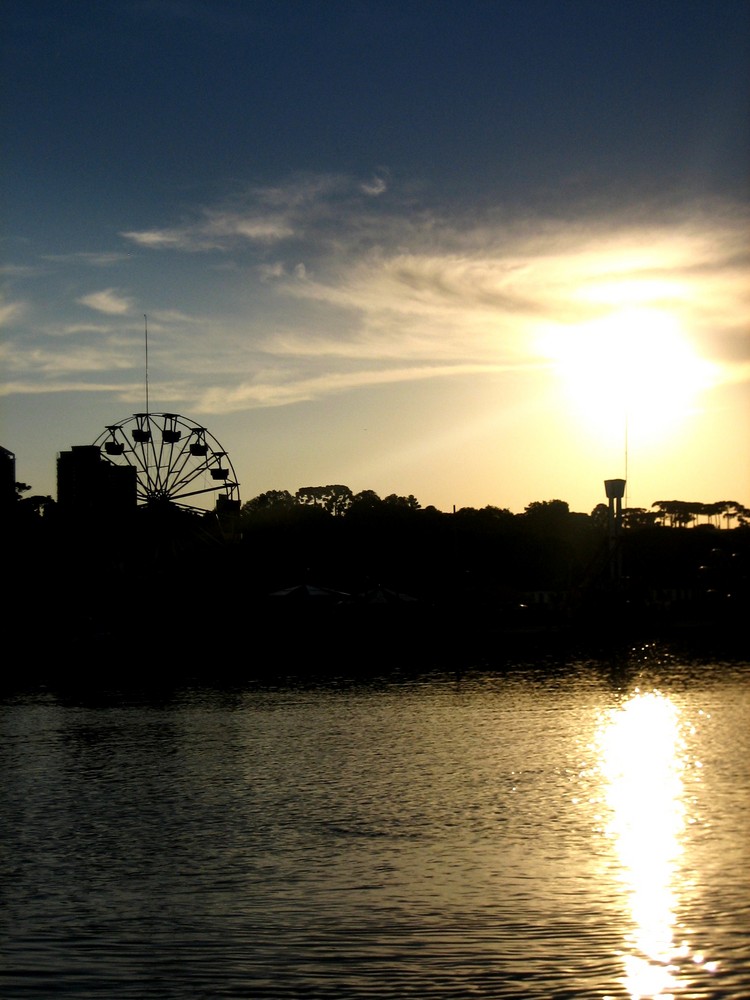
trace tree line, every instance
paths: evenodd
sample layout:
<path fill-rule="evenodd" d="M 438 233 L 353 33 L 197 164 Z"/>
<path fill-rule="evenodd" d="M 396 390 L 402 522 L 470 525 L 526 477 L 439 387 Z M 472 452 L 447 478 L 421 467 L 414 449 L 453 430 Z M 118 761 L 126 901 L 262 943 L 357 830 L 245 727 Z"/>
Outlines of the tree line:
<path fill-rule="evenodd" d="M 531 502 L 520 515 L 498 506 L 463 507 L 448 514 L 430 506 L 423 508 L 413 495 L 380 497 L 372 490 L 355 493 L 342 484 L 261 493 L 244 504 L 239 519 L 242 542 L 257 567 L 268 576 L 327 579 L 351 587 L 365 578 L 394 581 L 399 586 L 425 594 L 447 590 L 499 599 L 507 592 L 513 600 L 520 591 L 588 589 L 609 585 L 612 562 L 610 514 L 606 504 L 598 504 L 590 514 L 571 512 L 568 502 L 558 499 Z M 668 587 L 705 591 L 747 575 L 747 557 L 750 546 L 750 511 L 736 503 L 699 504 L 660 500 L 649 510 L 625 509 L 620 543 L 624 577 L 639 588 Z"/>
<path fill-rule="evenodd" d="M 283 514 L 299 509 L 316 510 L 335 517 L 354 516 L 392 511 L 419 511 L 424 509 L 414 495 L 402 496 L 391 494 L 382 499 L 374 490 L 365 490 L 355 493 L 346 485 L 334 485 L 301 487 L 293 494 L 286 490 L 271 490 L 260 494 L 243 504 L 242 513 L 245 518 L 271 513 Z M 735 501 L 697 502 L 674 500 L 658 500 L 650 508 L 624 508 L 622 515 L 623 528 L 708 526 L 719 528 L 750 526 L 750 509 Z M 567 502 L 559 500 L 531 502 L 522 514 L 532 517 L 540 515 L 561 515 L 570 513 Z M 461 516 L 481 515 L 492 519 L 515 517 L 509 509 L 488 505 L 482 508 L 464 507 L 452 512 Z M 591 511 L 591 518 L 598 523 L 606 522 L 609 508 L 601 502 Z M 434 506 L 428 506 L 424 511 L 434 514 L 440 513 Z"/>
<path fill-rule="evenodd" d="M 51 635 L 83 619 L 109 632 L 122 622 L 136 623 L 145 608 L 151 613 L 144 626 L 167 638 L 178 621 L 193 644 L 212 644 L 217 622 L 248 638 L 271 629 L 277 642 L 295 626 L 277 620 L 273 594 L 306 584 L 356 596 L 381 587 L 416 599 L 408 608 L 431 609 L 430 635 L 468 635 L 491 628 L 573 620 L 598 625 L 613 596 L 623 596 L 630 613 L 699 619 L 707 614 L 718 616 L 725 631 L 743 622 L 750 589 L 750 512 L 738 504 L 701 505 L 659 500 L 649 511 L 625 511 L 614 552 L 608 506 L 599 503 L 589 514 L 573 512 L 561 498 L 530 503 L 521 514 L 493 505 L 460 508 L 449 513 L 422 504 L 412 495 L 382 497 L 370 489 L 355 493 L 343 484 L 266 491 L 250 499 L 224 523 L 219 513 L 192 514 L 170 505 L 137 508 L 125 516 L 104 510 L 69 519 L 51 501 L 41 504 L 18 493 L 15 516 L 1 518 L 5 533 L 3 546 L 13 593 L 12 618 L 33 630 L 41 620 Z"/>
<path fill-rule="evenodd" d="M 420 511 L 434 515 L 442 513 L 433 506 L 423 507 L 414 495 L 403 496 L 391 494 L 381 498 L 375 491 L 368 489 L 355 493 L 346 485 L 302 486 L 294 493 L 276 489 L 263 492 L 244 503 L 241 509 L 241 518 L 247 521 L 259 516 L 280 516 L 302 510 L 327 514 L 333 517 L 357 516 L 393 512 Z M 651 527 L 700 527 L 729 528 L 750 526 L 750 508 L 732 500 L 710 502 L 673 500 L 657 500 L 649 508 L 625 507 L 622 512 L 622 526 L 626 529 L 639 529 Z M 522 515 L 515 515 L 507 508 L 490 505 L 481 508 L 463 507 L 451 512 L 462 517 L 511 518 L 516 516 L 559 515 L 570 513 L 567 502 L 555 499 L 550 501 L 534 501 L 527 506 Z M 18 481 L 15 485 L 15 498 L 22 512 L 43 518 L 53 513 L 56 505 L 52 496 L 28 495 L 32 487 Z M 608 517 L 608 506 L 600 502 L 591 512 L 592 521 L 604 524 Z"/>

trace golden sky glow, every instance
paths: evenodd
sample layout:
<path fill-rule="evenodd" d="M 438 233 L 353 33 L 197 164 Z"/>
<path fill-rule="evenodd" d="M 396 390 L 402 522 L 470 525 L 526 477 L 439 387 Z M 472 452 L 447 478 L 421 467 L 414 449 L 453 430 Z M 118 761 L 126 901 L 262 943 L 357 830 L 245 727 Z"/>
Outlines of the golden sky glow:
<path fill-rule="evenodd" d="M 750 425 L 750 282 L 746 60 L 749 23 L 744 6 L 666 5 L 657 19 L 628 4 L 603 4 L 590 19 L 587 4 L 495 3 L 395 4 L 384 19 L 379 3 L 308 5 L 264 0 L 248 8 L 231 2 L 100 5 L 95 15 L 46 3 L 44 18 L 11 0 L 3 44 L 15 99 L 2 107 L 8 156 L 2 274 L 3 445 L 16 453 L 19 476 L 41 494 L 55 494 L 55 454 L 144 408 L 143 319 L 149 315 L 151 407 L 205 423 L 232 457 L 246 499 L 265 491 L 334 482 L 380 493 L 412 494 L 437 507 L 497 505 L 519 511 L 535 500 L 559 498 L 586 512 L 602 500 L 602 480 L 628 472 L 630 503 L 642 507 L 664 498 L 750 503 L 750 457 L 741 429 Z M 221 67 L 198 83 L 194 66 Z"/>
<path fill-rule="evenodd" d="M 492 503 L 518 510 L 544 495 L 565 498 L 577 509 L 593 509 L 602 479 L 623 473 L 627 449 L 636 486 L 630 503 L 645 506 L 667 494 L 709 500 L 707 482 L 716 481 L 717 496 L 741 500 L 750 490 L 750 473 L 732 450 L 748 395 L 748 268 L 738 256 L 741 220 L 723 217 L 678 227 L 668 221 L 635 229 L 612 217 L 571 224 L 530 221 L 510 227 L 453 223 L 408 230 L 412 252 L 368 246 L 307 251 L 305 268 L 244 269 L 221 315 L 211 315 L 210 301 L 199 304 L 205 315 L 157 310 L 148 316 L 151 339 L 151 397 L 161 408 L 205 418 L 231 455 L 246 496 L 274 488 L 296 489 L 303 481 L 342 481 L 356 489 L 410 493 L 441 508 Z M 94 437 L 111 421 L 142 408 L 142 325 L 131 293 L 111 287 L 78 297 L 78 309 L 94 315 L 88 322 L 43 320 L 27 336 L 11 336 L 4 349 L 7 396 L 35 398 L 37 411 L 50 411 L 54 397 L 84 394 Z M 714 473 L 689 485 L 690 466 L 706 442 L 714 466 L 726 448 L 726 484 Z M 387 213 L 369 226 L 399 246 L 408 233 Z M 257 434 L 259 410 L 279 427 L 272 457 Z M 195 233 L 185 224 L 180 241 L 198 243 L 185 262 L 192 267 L 204 236 L 202 220 Z M 32 300 L 17 301 L 15 316 L 30 324 L 39 311 Z M 362 226 L 347 206 L 339 239 Z M 218 231 L 244 234 L 253 229 L 236 219 Z M 664 471 L 671 462 L 682 474 L 659 481 L 651 469 Z M 74 442 L 72 426 L 55 446 L 59 450 Z M 289 456 L 279 473 L 279 448 Z"/>

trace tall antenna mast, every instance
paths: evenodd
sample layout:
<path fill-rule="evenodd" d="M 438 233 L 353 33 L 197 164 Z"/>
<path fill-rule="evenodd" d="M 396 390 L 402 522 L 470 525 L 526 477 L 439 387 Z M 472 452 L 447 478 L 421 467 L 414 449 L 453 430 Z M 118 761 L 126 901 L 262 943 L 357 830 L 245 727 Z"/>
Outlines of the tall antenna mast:
<path fill-rule="evenodd" d="M 625 507 L 628 508 L 628 496 L 627 492 L 628 476 L 628 468 L 629 446 L 628 435 L 629 431 L 628 420 L 628 412 L 626 408 L 624 426 L 624 477 L 626 482 L 625 503 Z"/>
<path fill-rule="evenodd" d="M 145 391 L 146 413 L 148 417 L 149 409 L 149 391 L 148 368 L 148 336 L 147 315 L 144 313 L 145 352 Z"/>

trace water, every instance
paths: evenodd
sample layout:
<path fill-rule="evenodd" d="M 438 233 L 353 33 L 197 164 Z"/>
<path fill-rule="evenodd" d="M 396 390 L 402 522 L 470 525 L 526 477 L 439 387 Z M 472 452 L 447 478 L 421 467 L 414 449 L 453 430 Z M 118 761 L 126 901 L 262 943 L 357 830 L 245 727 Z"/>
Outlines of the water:
<path fill-rule="evenodd" d="M 745 998 L 750 996 L 750 667 L 746 664 L 690 664 L 652 655 L 633 658 L 624 671 L 593 663 L 456 676 L 440 674 L 366 682 L 335 681 L 219 691 L 197 686 L 150 697 L 133 691 L 84 696 L 47 690 L 7 694 L 0 705 L 2 786 L 0 893 L 0 995 L 4 998 L 307 998 Z"/>

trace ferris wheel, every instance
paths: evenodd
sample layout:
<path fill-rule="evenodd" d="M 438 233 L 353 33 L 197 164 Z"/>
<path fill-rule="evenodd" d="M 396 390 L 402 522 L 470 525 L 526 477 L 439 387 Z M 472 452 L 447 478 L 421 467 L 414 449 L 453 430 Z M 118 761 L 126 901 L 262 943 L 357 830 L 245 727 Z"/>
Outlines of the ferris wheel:
<path fill-rule="evenodd" d="M 205 428 L 178 413 L 137 413 L 108 427 L 93 443 L 99 446 L 102 457 L 115 466 L 130 466 L 136 470 L 137 502 L 141 507 L 167 502 L 188 510 L 229 509 L 239 507 L 239 485 L 231 462 L 225 450 Z"/>

